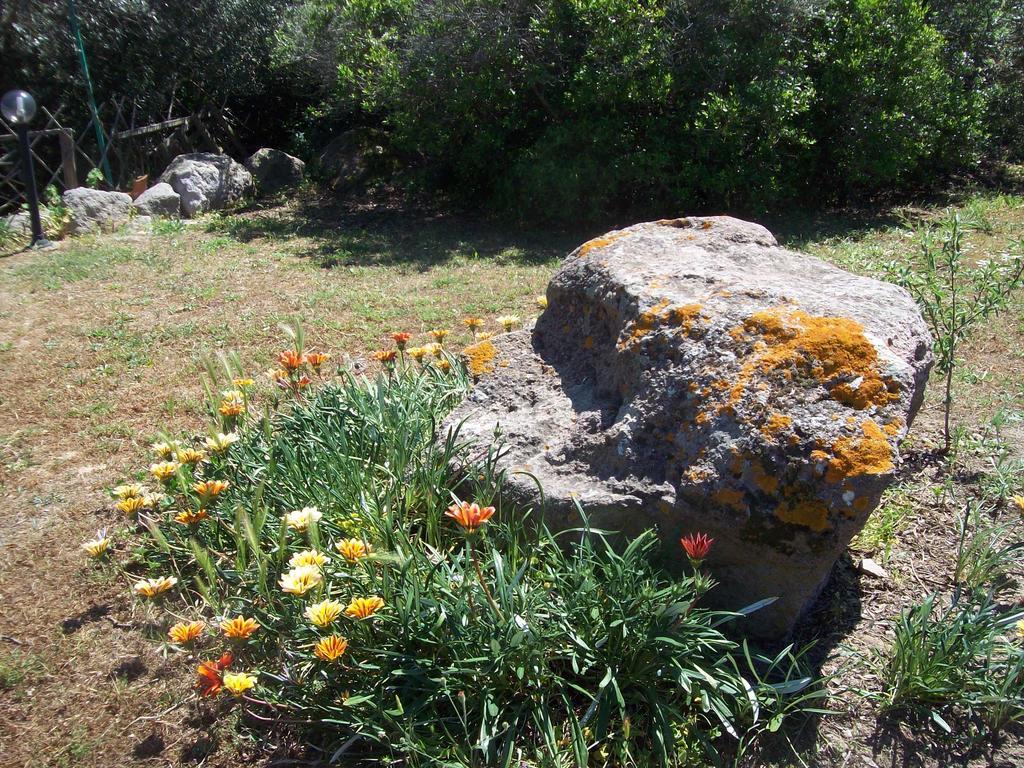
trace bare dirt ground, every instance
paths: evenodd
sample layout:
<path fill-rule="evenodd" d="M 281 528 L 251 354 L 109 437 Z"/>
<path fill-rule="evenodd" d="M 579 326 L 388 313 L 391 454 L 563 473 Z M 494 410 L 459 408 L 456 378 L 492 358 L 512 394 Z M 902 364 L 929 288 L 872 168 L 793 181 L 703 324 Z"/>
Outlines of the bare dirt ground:
<path fill-rule="evenodd" d="M 280 342 L 279 321 L 301 315 L 313 347 L 358 357 L 377 347 L 390 331 L 457 326 L 459 317 L 514 312 L 528 318 L 559 258 L 593 232 L 539 237 L 441 217 L 336 208 L 307 197 L 279 207 L 245 212 L 177 228 L 172 226 L 63 242 L 56 251 L 20 253 L 0 259 L 0 604 L 0 762 L 3 768 L 54 766 L 220 766 L 304 763 L 303 751 L 266 733 L 238 732 L 232 714 L 195 701 L 191 659 L 164 655 L 146 632 L 146 615 L 132 608 L 126 582 L 86 560 L 78 546 L 100 527 L 120 524 L 105 492 L 140 467 L 159 428 L 182 431 L 199 423 L 201 359 L 215 350 L 236 349 L 255 375 L 266 369 Z M 858 573 L 859 550 L 839 565 L 803 635 L 818 642 L 824 672 L 848 669 L 858 654 L 885 643 L 900 609 L 928 592 L 948 590 L 956 543 L 953 511 L 937 503 L 931 488 L 942 481 L 931 451 L 938 439 L 939 413 L 932 395 L 907 443 L 901 519 L 888 556 L 869 551 L 891 574 L 880 580 Z M 927 734 L 881 720 L 855 690 L 873 685 L 869 672 L 839 674 L 830 684 L 836 715 L 809 723 L 791 737 L 802 757 L 763 756 L 780 764 L 867 765 L 1024 764 L 1019 734 L 967 754 L 949 753 Z M 971 339 L 957 387 L 956 420 L 976 432 L 997 412 L 1024 410 L 1024 316 L 1019 296 L 1011 310 Z M 913 244 L 889 222 L 850 229 L 837 216 L 789 240 L 810 251 L 866 272 L 885 255 L 904 255 Z M 977 248 L 996 253 L 1024 231 L 1024 199 L 985 200 L 984 209 L 992 230 L 974 241 Z M 981 457 L 966 457 L 958 487 L 975 494 Z M 1022 446 L 1020 421 L 1004 428 Z"/>

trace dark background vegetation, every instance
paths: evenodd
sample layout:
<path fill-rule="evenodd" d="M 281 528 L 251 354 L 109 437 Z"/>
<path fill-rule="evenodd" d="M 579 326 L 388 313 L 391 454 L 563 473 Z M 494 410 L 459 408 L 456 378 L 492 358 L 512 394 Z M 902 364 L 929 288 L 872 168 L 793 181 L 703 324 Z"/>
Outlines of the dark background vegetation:
<path fill-rule="evenodd" d="M 1015 0 L 251 0 L 77 0 L 98 99 L 128 95 L 158 120 L 172 93 L 188 109 L 210 104 L 231 110 L 245 144 L 278 146 L 311 160 L 333 138 L 352 129 L 367 129 L 392 162 L 382 165 L 404 185 L 523 219 L 575 222 L 622 214 L 639 216 L 717 210 L 764 212 L 794 205 L 844 205 L 947 183 L 950 178 L 1024 159 L 1024 5 Z M 7 0 L 0 11 L 0 88 L 20 86 L 86 120 L 84 87 L 63 1 Z"/>

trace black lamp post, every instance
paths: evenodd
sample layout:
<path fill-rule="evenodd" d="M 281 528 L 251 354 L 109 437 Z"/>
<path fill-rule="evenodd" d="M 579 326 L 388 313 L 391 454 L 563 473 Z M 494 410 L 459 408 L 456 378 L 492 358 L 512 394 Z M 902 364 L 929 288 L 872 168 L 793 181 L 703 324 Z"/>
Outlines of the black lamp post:
<path fill-rule="evenodd" d="M 32 234 L 31 249 L 52 246 L 43 233 L 39 209 L 38 196 L 29 141 L 28 128 L 36 113 L 36 103 L 30 94 L 21 90 L 14 90 L 6 93 L 0 100 L 0 112 L 7 121 L 13 125 L 19 139 L 21 160 L 21 173 L 25 187 L 30 214 Z"/>

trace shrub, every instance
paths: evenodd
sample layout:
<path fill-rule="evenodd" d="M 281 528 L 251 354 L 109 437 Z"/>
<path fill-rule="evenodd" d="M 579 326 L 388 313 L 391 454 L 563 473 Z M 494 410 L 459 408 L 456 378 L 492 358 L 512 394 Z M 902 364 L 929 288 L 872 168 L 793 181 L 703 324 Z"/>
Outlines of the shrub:
<path fill-rule="evenodd" d="M 735 612 L 710 611 L 700 601 L 713 582 L 699 567 L 709 540 L 686 540 L 694 574 L 673 580 L 652 564 L 653 531 L 616 550 L 605 532 L 586 528 L 554 534 L 525 510 L 504 504 L 492 452 L 469 457 L 455 434 L 435 440 L 438 421 L 466 394 L 467 374 L 440 346 L 405 350 L 408 334 L 394 335 L 400 349 L 377 353 L 384 369 L 374 380 L 325 379 L 329 360 L 305 350 L 300 327 L 289 328 L 295 346 L 279 354 L 273 394 L 243 376 L 234 357 L 210 367 L 213 434 L 201 441 L 160 440 L 150 472 L 162 486 L 155 495 L 131 484 L 115 489 L 117 505 L 146 531 L 129 566 L 137 593 L 178 650 L 199 654 L 199 691 L 210 696 L 234 693 L 255 719 L 302 723 L 339 745 L 335 757 L 352 750 L 393 756 L 415 764 L 509 764 L 520 761 L 692 764 L 724 750 L 734 753 L 821 694 L 800 671 L 800 654 L 788 648 L 769 658 L 724 633 L 727 625 L 759 606 Z M 103 534 L 87 550 L 100 558 L 110 553 L 110 538 Z"/>

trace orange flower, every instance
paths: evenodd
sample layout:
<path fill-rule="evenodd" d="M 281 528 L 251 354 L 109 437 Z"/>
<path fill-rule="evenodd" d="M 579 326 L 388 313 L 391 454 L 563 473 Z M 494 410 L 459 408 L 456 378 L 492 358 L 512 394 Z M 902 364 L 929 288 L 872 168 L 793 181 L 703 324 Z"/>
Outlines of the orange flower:
<path fill-rule="evenodd" d="M 335 546 L 344 559 L 350 563 L 354 563 L 360 559 L 365 557 L 371 553 L 372 547 L 361 540 L 356 538 L 349 538 L 338 542 Z"/>
<path fill-rule="evenodd" d="M 207 456 L 204 451 L 191 448 L 185 448 L 178 451 L 176 455 L 176 459 L 179 463 L 192 465 L 200 463 L 206 460 Z"/>
<path fill-rule="evenodd" d="M 308 375 L 303 374 L 298 380 L 297 384 L 300 389 L 304 389 L 312 383 L 312 381 Z"/>
<path fill-rule="evenodd" d="M 178 513 L 174 518 L 175 521 L 183 525 L 191 525 L 196 524 L 209 517 L 208 512 L 203 508 L 198 510 L 185 510 Z"/>
<path fill-rule="evenodd" d="M 450 331 L 446 329 L 433 329 L 428 332 L 437 344 L 442 344 L 446 336 L 449 335 Z"/>
<path fill-rule="evenodd" d="M 314 352 L 306 354 L 306 361 L 313 369 L 318 371 L 321 366 L 331 358 L 330 354 Z"/>
<path fill-rule="evenodd" d="M 399 350 L 404 350 L 408 342 L 411 338 L 411 334 L 407 332 L 396 332 L 391 334 L 391 337 Z"/>
<path fill-rule="evenodd" d="M 379 362 L 386 365 L 393 364 L 397 355 L 396 350 L 380 350 L 373 353 L 372 357 Z"/>
<path fill-rule="evenodd" d="M 194 621 L 192 622 L 179 622 L 170 627 L 168 632 L 168 636 L 172 642 L 181 645 L 185 645 L 192 642 L 197 639 L 205 628 L 204 622 L 200 621 Z"/>
<path fill-rule="evenodd" d="M 192 489 L 200 498 L 205 504 L 214 499 L 229 487 L 228 481 L 212 480 L 205 481 L 197 482 L 193 484 Z"/>
<path fill-rule="evenodd" d="M 247 639 L 261 627 L 254 619 L 238 616 L 232 619 L 226 619 L 220 623 L 220 627 L 223 631 L 226 637 L 232 639 Z"/>
<path fill-rule="evenodd" d="M 222 672 L 232 664 L 233 658 L 231 652 L 226 652 L 217 661 L 204 661 L 199 664 L 197 671 L 199 677 L 197 684 L 202 696 L 213 696 L 220 692 L 223 686 Z"/>
<path fill-rule="evenodd" d="M 345 614 L 351 618 L 364 619 L 373 615 L 384 606 L 384 602 L 379 596 L 369 596 L 371 597 L 354 598 L 345 609 Z"/>
<path fill-rule="evenodd" d="M 239 415 L 245 411 L 245 399 L 243 393 L 237 390 L 222 392 L 222 399 L 218 409 L 219 413 L 227 417 L 234 417 Z"/>
<path fill-rule="evenodd" d="M 333 635 L 320 639 L 314 647 L 314 654 L 323 661 L 334 662 L 343 655 L 348 648 L 349 643 L 347 639 L 339 635 Z"/>
<path fill-rule="evenodd" d="M 680 539 L 680 543 L 694 567 L 700 564 L 706 557 L 709 552 L 714 539 L 709 537 L 703 533 L 697 533 L 695 534 L 690 534 Z"/>
<path fill-rule="evenodd" d="M 462 322 L 471 330 L 475 332 L 478 329 L 483 326 L 483 320 L 480 318 L 473 317 L 463 318 Z"/>
<path fill-rule="evenodd" d="M 495 507 L 486 507 L 482 508 L 476 503 L 462 501 L 449 507 L 446 515 L 454 520 L 463 528 L 466 533 L 472 534 L 492 517 L 495 511 Z"/>
<path fill-rule="evenodd" d="M 293 350 L 287 350 L 281 352 L 278 356 L 278 362 L 282 368 L 290 372 L 298 369 L 303 365 L 304 359 L 299 353 Z"/>

